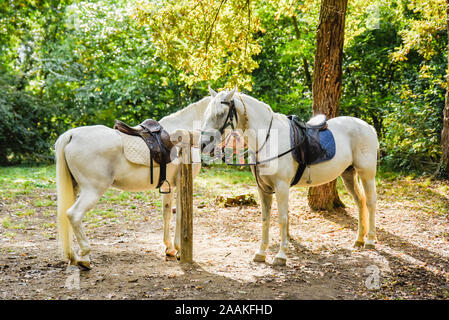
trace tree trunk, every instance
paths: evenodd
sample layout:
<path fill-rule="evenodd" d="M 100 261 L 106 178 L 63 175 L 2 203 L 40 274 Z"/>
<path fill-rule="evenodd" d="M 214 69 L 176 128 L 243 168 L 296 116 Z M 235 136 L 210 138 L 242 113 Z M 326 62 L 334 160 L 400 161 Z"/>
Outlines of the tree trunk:
<path fill-rule="evenodd" d="M 345 18 L 348 0 L 322 0 L 321 4 L 320 13 L 319 24 L 316 37 L 317 41 L 317 48 L 315 58 L 312 93 L 313 95 L 313 114 L 325 114 L 328 119 L 338 116 L 338 108 L 342 85 L 342 64 L 344 37 Z M 308 197 L 309 206 L 313 210 L 326 210 L 331 211 L 339 207 L 345 207 L 339 198 L 336 188 L 336 180 L 321 186 L 309 188 Z"/>
<path fill-rule="evenodd" d="M 443 111 L 443 127 L 441 135 L 442 154 L 439 165 L 437 170 L 436 175 L 439 178 L 445 179 L 449 179 L 449 88 L 447 88 L 445 98 L 445 105 Z M 449 35 L 449 0 L 446 0 L 447 8 L 446 6 L 447 20 L 447 25 L 448 37 Z M 447 73 L 446 77 L 446 81 L 449 81 L 449 76 Z M 449 56 L 448 58 L 448 71 L 449 69 Z M 447 49 L 449 53 L 449 43 Z"/>
<path fill-rule="evenodd" d="M 445 97 L 445 106 L 443 112 L 443 128 L 441 136 L 442 154 L 438 168 L 437 177 L 443 179 L 449 179 L 449 91 L 447 91 Z"/>

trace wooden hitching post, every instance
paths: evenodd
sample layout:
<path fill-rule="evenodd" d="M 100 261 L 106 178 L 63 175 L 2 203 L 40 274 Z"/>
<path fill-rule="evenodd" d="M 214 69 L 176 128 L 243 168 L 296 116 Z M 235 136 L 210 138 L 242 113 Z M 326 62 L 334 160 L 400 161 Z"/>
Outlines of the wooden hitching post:
<path fill-rule="evenodd" d="M 189 143 L 183 143 L 181 150 L 181 180 L 180 187 L 177 191 L 177 196 L 180 196 L 181 210 L 181 246 L 180 263 L 189 263 L 193 262 L 193 185 L 191 153 L 192 134 L 190 132 L 184 141 L 188 140 Z"/>

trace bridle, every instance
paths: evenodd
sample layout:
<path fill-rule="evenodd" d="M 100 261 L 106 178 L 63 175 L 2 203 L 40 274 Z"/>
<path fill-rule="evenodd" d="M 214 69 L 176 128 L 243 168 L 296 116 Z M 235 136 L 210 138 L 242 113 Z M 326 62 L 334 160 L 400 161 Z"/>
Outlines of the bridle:
<path fill-rule="evenodd" d="M 263 192 L 269 194 L 275 193 L 271 190 L 268 191 L 263 188 L 259 181 L 257 166 L 261 164 L 269 162 L 279 158 L 291 152 L 299 146 L 302 142 L 302 141 L 293 147 L 275 156 L 263 160 L 258 162 L 258 155 L 269 139 L 274 116 L 272 109 L 271 111 L 272 115 L 265 139 L 262 145 L 254 153 L 255 159 L 255 163 L 245 163 L 241 164 L 233 163 L 227 163 L 228 165 L 235 166 L 254 166 L 254 173 L 257 185 Z M 224 130 L 230 126 L 234 132 L 234 126 L 233 119 L 235 118 L 237 123 L 238 118 L 236 109 L 234 99 L 229 102 L 225 101 L 220 102 L 229 106 L 228 114 L 223 125 L 220 130 L 221 135 L 224 135 Z M 246 106 L 241 96 L 240 95 L 240 99 L 244 107 L 245 113 L 246 115 Z M 250 151 L 249 149 L 240 155 L 243 156 Z M 228 136 L 224 139 L 227 141 Z"/>
<path fill-rule="evenodd" d="M 294 146 L 278 155 L 259 161 L 257 159 L 258 154 L 266 144 L 270 136 L 270 134 L 274 117 L 274 113 L 271 109 L 271 118 L 270 122 L 264 142 L 258 150 L 254 152 L 255 158 L 255 162 L 251 163 L 235 164 L 237 163 L 227 163 L 228 165 L 235 166 L 254 166 L 254 173 L 258 187 L 265 193 L 269 194 L 273 194 L 273 191 L 267 191 L 260 185 L 258 176 L 257 167 L 258 165 L 272 161 L 277 159 L 291 152 L 301 145 L 302 141 L 298 143 Z M 232 130 L 231 134 L 235 131 L 234 120 L 238 121 L 238 116 L 236 108 L 234 98 L 230 101 L 221 101 L 221 104 L 229 105 L 229 110 L 223 125 L 222 126 L 219 131 L 223 137 L 224 132 L 227 127 L 231 126 Z M 241 96 L 240 95 L 240 99 L 244 107 L 244 111 L 246 116 L 246 106 Z M 249 149 L 240 155 L 242 156 L 249 152 Z M 228 136 L 226 136 L 224 141 L 227 141 Z M 205 132 L 201 132 L 202 135 Z"/>
<path fill-rule="evenodd" d="M 223 125 L 219 131 L 222 136 L 224 133 L 224 131 L 227 127 L 231 126 L 232 130 L 236 130 L 235 129 L 233 121 L 235 117 L 236 122 L 236 124 L 238 120 L 238 116 L 237 111 L 235 105 L 234 99 L 230 100 L 232 101 L 222 101 L 221 104 L 224 104 L 229 106 L 229 110 L 227 116 Z"/>
<path fill-rule="evenodd" d="M 271 111 L 272 114 L 269 126 L 267 132 L 266 136 L 262 145 L 258 149 L 255 153 L 256 162 L 254 163 L 235 164 L 233 163 L 227 164 L 234 166 L 254 166 L 254 173 L 257 185 L 264 193 L 271 194 L 274 192 L 270 191 L 266 191 L 262 186 L 259 181 L 257 169 L 257 165 L 263 163 L 273 160 L 287 153 L 292 151 L 293 149 L 290 150 L 281 155 L 261 161 L 257 161 L 257 157 L 259 153 L 265 145 L 269 139 L 272 125 L 273 121 L 274 115 L 273 111 Z M 238 118 L 234 100 L 233 98 L 231 101 L 222 101 L 221 103 L 229 106 L 228 114 L 223 125 L 219 131 L 222 136 L 224 131 L 227 127 L 231 126 L 232 130 L 235 130 L 233 121 L 235 117 L 237 124 Z M 240 99 L 243 105 L 245 110 L 246 115 L 246 106 L 241 96 L 240 95 Z M 249 149 L 240 155 L 243 156 L 249 152 Z M 227 137 L 225 137 L 225 141 L 227 141 Z"/>
<path fill-rule="evenodd" d="M 225 129 L 230 126 L 232 130 L 231 135 L 234 130 L 235 132 L 234 118 L 237 124 L 238 120 L 238 115 L 234 99 L 230 101 L 221 101 L 221 103 L 229 106 L 228 113 L 225 120 L 219 131 L 222 137 L 223 136 Z M 263 143 L 255 153 L 256 157 L 260 152 L 267 142 L 270 136 L 271 129 L 273 121 L 274 116 L 273 115 L 273 111 L 271 111 L 272 115 L 266 136 Z M 246 115 L 246 106 L 241 96 L 240 95 L 240 100 L 244 107 L 245 113 Z M 228 165 L 248 166 L 255 164 L 230 164 Z M 243 155 L 248 154 L 249 149 L 242 154 Z M 227 135 L 224 140 L 227 141 L 229 135 Z M 201 132 L 202 135 L 205 132 Z M 262 161 L 265 162 L 267 161 Z M 259 163 L 254 163 L 257 164 Z"/>
<path fill-rule="evenodd" d="M 221 103 L 229 106 L 229 110 L 227 116 L 223 125 L 219 131 L 221 135 L 223 135 L 226 128 L 230 126 L 234 132 L 235 129 L 233 120 L 235 119 L 237 124 L 238 120 L 238 116 L 236 108 L 234 99 L 230 100 L 232 101 L 222 101 Z M 272 125 L 274 116 L 273 115 L 273 111 L 271 111 L 272 115 L 266 136 L 263 143 L 255 153 L 256 156 L 265 145 L 269 139 Z M 243 100 L 240 95 L 240 99 L 244 107 L 246 114 L 246 106 Z M 241 155 L 245 155 L 248 151 L 246 151 L 246 152 Z M 227 139 L 227 137 L 225 137 L 225 142 Z M 248 164 L 246 165 L 250 165 L 252 164 Z"/>

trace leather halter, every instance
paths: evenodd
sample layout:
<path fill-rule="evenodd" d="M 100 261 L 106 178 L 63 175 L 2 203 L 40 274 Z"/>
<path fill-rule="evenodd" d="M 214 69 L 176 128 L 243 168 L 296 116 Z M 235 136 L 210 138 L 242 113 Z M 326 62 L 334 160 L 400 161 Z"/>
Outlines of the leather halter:
<path fill-rule="evenodd" d="M 229 101 L 231 102 L 225 101 L 220 102 L 229 106 L 229 111 L 226 119 L 224 124 L 219 131 L 223 136 L 223 134 L 225 129 L 229 126 L 234 130 L 234 126 L 233 122 L 234 116 L 237 124 L 238 120 L 238 117 L 234 100 Z M 260 151 L 265 145 L 269 138 L 273 121 L 273 114 L 270 121 L 270 122 L 265 139 L 263 143 L 255 153 L 256 157 Z M 243 101 L 240 96 L 240 99 L 245 108 L 245 113 L 246 111 L 246 107 Z"/>
<path fill-rule="evenodd" d="M 232 101 L 222 101 L 221 104 L 225 104 L 229 106 L 229 110 L 225 121 L 219 132 L 223 135 L 225 129 L 230 125 L 233 131 L 235 129 L 233 121 L 235 116 L 236 123 L 238 121 L 238 117 L 236 109 L 234 100 L 230 100 Z"/>
<path fill-rule="evenodd" d="M 260 184 L 258 177 L 257 169 L 257 165 L 266 162 L 273 160 L 287 153 L 292 151 L 292 149 L 282 154 L 272 158 L 261 161 L 257 161 L 257 156 L 260 151 L 265 145 L 269 139 L 272 125 L 274 116 L 272 111 L 272 115 L 268 129 L 265 139 L 262 145 L 255 153 L 256 159 L 256 163 L 240 164 L 229 164 L 227 165 L 242 166 L 254 166 L 256 182 L 260 189 L 265 193 L 274 193 L 269 191 L 264 190 Z M 233 131 L 235 129 L 233 120 L 235 119 L 237 124 L 238 120 L 238 116 L 236 108 L 234 98 L 230 101 L 221 101 L 221 103 L 229 106 L 229 110 L 227 116 L 223 125 L 219 131 L 222 136 L 225 129 L 230 125 Z M 241 100 L 246 112 L 246 107 L 243 101 L 240 96 Z M 247 152 L 250 150 L 248 148 Z"/>
<path fill-rule="evenodd" d="M 254 166 L 254 173 L 257 185 L 264 193 L 271 194 L 275 192 L 265 190 L 260 183 L 257 170 L 257 165 L 266 161 L 258 162 L 257 157 L 260 151 L 264 147 L 268 140 L 270 136 L 271 129 L 274 117 L 272 111 L 272 116 L 270 122 L 265 139 L 263 143 L 255 153 L 256 161 L 255 163 L 241 164 L 229 164 L 227 165 L 242 166 Z M 234 131 L 233 119 L 235 115 L 236 121 L 238 121 L 236 109 L 234 100 L 231 100 L 231 102 L 223 101 L 221 103 L 229 105 L 229 112 L 224 124 L 220 130 L 220 132 L 223 136 L 224 129 L 230 125 Z M 243 101 L 240 97 L 242 103 L 244 107 L 246 113 L 246 107 Z M 268 159 L 270 161 L 274 159 Z M 248 148 L 247 152 L 250 150 Z"/>

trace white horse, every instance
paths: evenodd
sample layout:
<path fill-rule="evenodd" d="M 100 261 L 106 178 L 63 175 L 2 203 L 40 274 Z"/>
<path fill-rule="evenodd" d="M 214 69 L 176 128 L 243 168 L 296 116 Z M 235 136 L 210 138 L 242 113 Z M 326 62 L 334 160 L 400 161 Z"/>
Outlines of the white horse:
<path fill-rule="evenodd" d="M 297 186 L 316 186 L 327 183 L 341 176 L 347 189 L 353 197 L 359 209 L 358 235 L 354 245 L 358 247 L 374 248 L 375 237 L 376 186 L 375 180 L 378 150 L 379 146 L 376 133 L 374 128 L 358 118 L 341 116 L 328 120 L 328 128 L 334 136 L 336 147 L 335 156 L 330 160 L 310 166 L 304 173 Z M 269 160 L 273 155 L 278 155 L 290 149 L 290 128 L 289 121 L 285 115 L 276 113 L 267 105 L 247 95 L 236 92 L 236 87 L 231 91 L 223 91 L 218 93 L 209 88 L 211 99 L 203 117 L 201 146 L 205 146 L 210 141 L 205 141 L 204 134 L 218 130 L 223 135 L 223 128 L 232 123 L 236 130 L 241 130 L 244 134 L 249 150 L 258 152 L 257 161 Z M 269 241 L 270 216 L 272 200 L 272 194 L 264 192 L 268 189 L 274 191 L 278 203 L 279 219 L 281 241 L 279 250 L 274 261 L 274 265 L 286 265 L 286 252 L 288 245 L 288 201 L 290 184 L 299 166 L 290 152 L 280 157 L 259 165 L 258 180 L 258 190 L 262 205 L 262 237 L 260 247 L 253 260 L 257 262 L 264 262 Z M 359 185 L 357 174 L 360 178 L 363 188 Z"/>
<path fill-rule="evenodd" d="M 57 196 L 58 216 L 57 221 L 60 240 L 64 256 L 73 264 L 90 269 L 90 246 L 82 227 L 82 220 L 84 216 L 98 201 L 108 188 L 113 187 L 127 191 L 143 191 L 156 188 L 159 175 L 159 167 L 154 166 L 154 183 L 150 184 L 150 171 L 149 167 L 132 163 L 127 160 L 124 154 L 121 136 L 114 129 L 100 125 L 75 128 L 67 131 L 60 136 L 55 144 Z M 159 122 L 167 132 L 171 134 L 178 129 L 193 130 L 195 124 L 200 125 L 205 110 L 211 97 L 207 97 L 171 115 L 162 118 Z M 172 215 L 172 203 L 174 190 L 172 186 L 170 194 L 162 194 L 162 210 L 164 223 L 163 240 L 166 247 L 166 254 L 173 256 L 180 250 L 180 206 L 177 200 L 177 214 L 174 246 L 169 232 L 170 222 Z M 171 186 L 178 185 L 180 176 L 179 162 L 173 161 L 167 165 L 166 177 Z M 72 247 L 72 230 L 76 237 L 80 248 L 79 255 L 75 253 Z M 194 177 L 200 172 L 201 163 L 194 163 L 193 172 Z M 199 152 L 199 148 L 192 148 L 192 155 Z M 77 190 L 80 194 L 76 200 Z"/>

